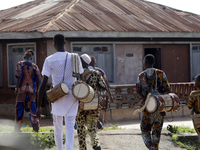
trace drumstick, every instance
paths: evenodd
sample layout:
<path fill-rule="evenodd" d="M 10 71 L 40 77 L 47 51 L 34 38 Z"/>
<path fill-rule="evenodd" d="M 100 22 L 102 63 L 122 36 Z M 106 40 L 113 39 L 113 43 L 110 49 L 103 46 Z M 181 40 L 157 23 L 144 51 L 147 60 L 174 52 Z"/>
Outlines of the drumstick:
<path fill-rule="evenodd" d="M 35 117 L 36 117 L 36 115 L 30 112 L 29 113 L 29 114 Z M 40 115 L 41 118 L 44 118 L 46 116 L 44 115 Z"/>
<path fill-rule="evenodd" d="M 151 94 L 150 92 L 147 96 L 145 103 L 143 107 L 134 111 L 133 114 L 134 115 L 137 113 L 142 112 L 144 110 L 148 103 L 150 99 Z"/>

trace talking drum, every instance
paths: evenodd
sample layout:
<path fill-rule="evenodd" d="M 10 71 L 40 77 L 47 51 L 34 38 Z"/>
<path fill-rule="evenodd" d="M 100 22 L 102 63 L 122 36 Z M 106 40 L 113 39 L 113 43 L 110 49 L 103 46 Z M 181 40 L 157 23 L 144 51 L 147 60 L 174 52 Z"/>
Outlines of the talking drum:
<path fill-rule="evenodd" d="M 100 92 L 101 91 L 97 92 L 96 91 L 94 99 L 90 102 L 86 103 L 80 103 L 80 106 L 79 106 L 81 110 L 105 110 L 107 109 L 108 101 L 108 96 L 106 91 L 102 91 Z"/>
<path fill-rule="evenodd" d="M 53 103 L 60 98 L 68 94 L 69 92 L 68 86 L 63 82 L 59 84 L 53 88 L 47 91 L 47 99 L 52 103 Z"/>
<path fill-rule="evenodd" d="M 72 92 L 75 98 L 76 98 L 80 101 L 86 103 L 87 103 L 93 100 L 94 96 L 94 92 L 93 88 L 84 82 L 80 81 L 76 81 L 72 86 Z"/>
<path fill-rule="evenodd" d="M 153 113 L 157 111 L 161 112 L 166 111 L 173 111 L 171 112 L 178 110 L 180 106 L 180 101 L 179 97 L 176 94 L 172 93 L 168 93 L 170 94 L 158 95 L 152 95 L 148 98 L 150 99 L 145 101 L 148 101 L 148 103 L 146 107 L 146 108 L 149 113 Z"/>

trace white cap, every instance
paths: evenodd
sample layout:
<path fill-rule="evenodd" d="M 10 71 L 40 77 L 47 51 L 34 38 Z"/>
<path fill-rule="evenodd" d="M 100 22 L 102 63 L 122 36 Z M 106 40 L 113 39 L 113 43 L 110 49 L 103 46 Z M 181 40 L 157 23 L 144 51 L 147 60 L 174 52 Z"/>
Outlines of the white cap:
<path fill-rule="evenodd" d="M 92 59 L 88 56 L 90 55 L 84 54 L 83 53 L 80 57 L 88 64 L 90 64 L 91 60 Z"/>

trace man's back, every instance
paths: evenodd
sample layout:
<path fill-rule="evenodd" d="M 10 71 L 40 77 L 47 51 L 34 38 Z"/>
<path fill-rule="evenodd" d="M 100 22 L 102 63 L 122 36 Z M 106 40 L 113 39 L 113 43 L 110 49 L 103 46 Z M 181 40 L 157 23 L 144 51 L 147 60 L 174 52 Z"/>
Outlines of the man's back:
<path fill-rule="evenodd" d="M 19 93 L 23 92 L 27 92 L 35 94 L 36 89 L 37 85 L 36 87 L 37 82 L 40 82 L 41 80 L 41 75 L 39 69 L 37 65 L 31 62 L 27 61 L 19 61 L 16 66 L 16 70 L 15 75 L 17 78 L 20 78 L 19 87 L 19 91 L 18 91 Z"/>
<path fill-rule="evenodd" d="M 148 93 L 156 94 L 156 95 L 164 92 L 164 90 L 169 89 L 169 84 L 166 76 L 165 73 L 161 70 L 153 68 L 148 68 L 141 73 L 140 74 L 137 81 L 136 87 L 136 91 L 139 93 L 141 93 L 146 97 Z M 151 77 L 154 76 L 153 78 Z"/>
<path fill-rule="evenodd" d="M 51 70 L 46 70 L 49 72 L 47 73 L 48 75 L 50 71 L 51 72 L 53 84 L 53 88 L 54 87 L 60 83 L 61 83 L 63 79 L 63 74 L 64 76 L 64 81 L 70 89 L 72 85 L 75 81 L 75 79 L 76 78 L 72 77 L 73 64 L 72 63 L 72 55 L 70 53 L 64 52 L 56 52 L 56 53 L 48 57 L 47 57 L 45 61 L 48 61 L 44 64 L 49 65 L 46 67 L 44 67 Z M 66 68 L 64 71 L 65 64 L 65 60 L 66 62 Z M 67 62 L 66 59 L 66 55 L 68 55 L 67 58 Z"/>
<path fill-rule="evenodd" d="M 70 53 L 66 52 L 56 52 L 56 53 L 46 58 L 43 67 L 42 74 L 48 77 L 52 74 L 52 78 L 53 86 L 54 87 L 62 82 L 63 78 L 63 74 L 64 76 L 64 81 L 67 85 L 69 89 L 69 94 L 62 97 L 58 100 L 56 102 L 52 103 L 52 112 L 50 113 L 61 116 L 65 116 L 67 113 L 70 117 L 70 115 L 76 115 L 78 107 L 78 102 L 74 97 L 72 94 L 71 89 L 71 87 L 76 80 L 77 79 L 72 76 L 73 65 L 72 60 L 72 56 Z M 84 72 L 83 71 L 80 60 L 79 61 L 79 71 L 82 72 Z M 65 65 L 65 60 L 66 62 L 66 68 L 64 71 Z M 67 57 L 67 62 L 66 59 L 66 55 Z"/>
<path fill-rule="evenodd" d="M 96 88 L 100 89 L 101 88 L 105 90 L 106 88 L 106 86 L 104 80 L 102 76 L 98 71 L 89 69 L 91 72 L 91 74 L 90 75 L 86 81 L 86 83 L 90 85 L 94 90 L 95 91 L 98 89 Z"/>

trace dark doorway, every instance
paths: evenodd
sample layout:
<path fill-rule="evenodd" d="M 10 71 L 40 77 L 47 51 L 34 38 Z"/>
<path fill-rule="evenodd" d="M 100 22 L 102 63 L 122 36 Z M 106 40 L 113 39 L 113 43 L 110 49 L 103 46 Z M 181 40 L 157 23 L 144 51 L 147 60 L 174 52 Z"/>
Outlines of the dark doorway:
<path fill-rule="evenodd" d="M 154 68 L 161 69 L 161 48 L 145 48 L 144 51 L 145 51 L 145 55 L 150 54 L 154 55 L 155 59 L 155 63 Z"/>

